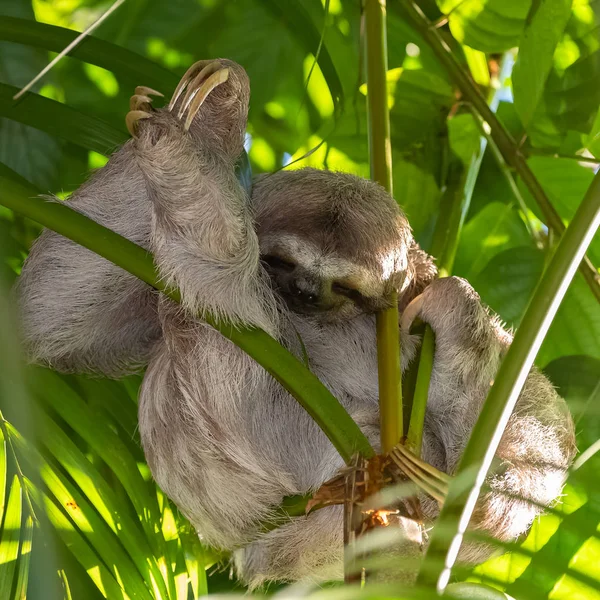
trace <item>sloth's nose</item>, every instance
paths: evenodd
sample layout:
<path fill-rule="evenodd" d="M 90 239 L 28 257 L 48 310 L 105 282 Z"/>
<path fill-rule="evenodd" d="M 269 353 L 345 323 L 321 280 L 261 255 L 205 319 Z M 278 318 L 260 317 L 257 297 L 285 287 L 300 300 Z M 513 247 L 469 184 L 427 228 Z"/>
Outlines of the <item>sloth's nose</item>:
<path fill-rule="evenodd" d="M 319 289 L 317 283 L 304 278 L 297 278 L 290 282 L 290 294 L 298 300 L 306 304 L 317 304 L 319 300 Z"/>

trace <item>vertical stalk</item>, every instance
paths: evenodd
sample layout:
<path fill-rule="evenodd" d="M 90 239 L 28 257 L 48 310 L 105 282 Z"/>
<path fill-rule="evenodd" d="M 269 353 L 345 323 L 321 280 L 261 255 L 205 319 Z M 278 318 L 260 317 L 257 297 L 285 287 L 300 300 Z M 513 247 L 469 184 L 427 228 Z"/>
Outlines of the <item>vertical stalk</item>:
<path fill-rule="evenodd" d="M 365 31 L 365 47 L 369 136 L 369 146 L 371 178 L 392 194 L 392 168 L 390 127 L 387 88 L 387 77 L 386 0 L 364 0 L 363 8 Z M 387 452 L 400 441 L 403 432 L 399 326 L 397 302 L 397 297 L 394 293 L 392 307 L 377 314 L 377 337 L 379 392 L 382 452 Z"/>

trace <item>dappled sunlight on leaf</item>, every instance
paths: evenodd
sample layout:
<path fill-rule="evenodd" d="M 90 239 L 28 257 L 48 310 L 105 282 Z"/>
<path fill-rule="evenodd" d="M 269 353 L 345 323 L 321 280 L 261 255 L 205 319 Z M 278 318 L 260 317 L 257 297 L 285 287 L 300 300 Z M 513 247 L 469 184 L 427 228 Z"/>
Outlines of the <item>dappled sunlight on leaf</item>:
<path fill-rule="evenodd" d="M 88 77 L 105 96 L 114 97 L 119 93 L 119 85 L 114 75 L 109 71 L 96 66 L 95 65 L 85 64 L 83 69 Z"/>

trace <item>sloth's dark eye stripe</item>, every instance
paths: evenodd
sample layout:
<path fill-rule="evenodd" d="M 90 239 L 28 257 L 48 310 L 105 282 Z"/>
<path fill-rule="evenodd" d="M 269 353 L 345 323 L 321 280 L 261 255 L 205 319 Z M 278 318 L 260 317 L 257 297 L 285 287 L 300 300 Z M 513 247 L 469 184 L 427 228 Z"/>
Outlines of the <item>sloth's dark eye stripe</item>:
<path fill-rule="evenodd" d="M 358 290 L 347 286 L 339 282 L 334 282 L 332 285 L 332 291 L 338 294 L 343 295 L 355 301 L 367 300 Z"/>
<path fill-rule="evenodd" d="M 272 268 L 287 271 L 292 271 L 296 267 L 295 263 L 289 260 L 273 255 L 266 255 L 262 257 L 262 261 Z"/>

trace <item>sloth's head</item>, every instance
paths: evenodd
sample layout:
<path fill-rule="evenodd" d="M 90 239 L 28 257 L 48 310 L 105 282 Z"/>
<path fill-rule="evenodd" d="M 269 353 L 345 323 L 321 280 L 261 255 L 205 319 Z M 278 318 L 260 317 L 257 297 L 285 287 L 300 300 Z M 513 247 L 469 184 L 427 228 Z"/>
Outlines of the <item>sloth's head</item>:
<path fill-rule="evenodd" d="M 316 315 L 325 320 L 347 319 L 362 313 L 376 312 L 388 305 L 391 291 L 405 292 L 414 282 L 415 273 L 409 262 L 409 252 L 421 252 L 415 244 L 407 221 L 397 204 L 385 190 L 373 182 L 352 175 L 306 168 L 296 171 L 283 171 L 257 178 L 252 194 L 262 261 L 277 291 L 292 311 L 299 313 Z M 434 267 L 428 262 L 429 271 Z"/>

